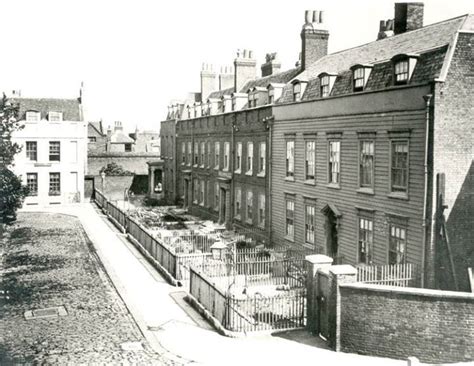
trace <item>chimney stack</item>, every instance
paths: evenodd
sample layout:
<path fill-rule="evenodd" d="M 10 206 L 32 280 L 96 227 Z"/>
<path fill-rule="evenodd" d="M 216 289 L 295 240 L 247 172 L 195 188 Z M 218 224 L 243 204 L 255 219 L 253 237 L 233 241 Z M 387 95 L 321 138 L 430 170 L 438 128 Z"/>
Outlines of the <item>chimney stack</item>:
<path fill-rule="evenodd" d="M 262 77 L 268 76 L 279 72 L 281 68 L 281 63 L 278 59 L 277 54 L 276 52 L 272 53 L 267 53 L 266 56 L 266 61 L 265 63 L 261 65 Z"/>
<path fill-rule="evenodd" d="M 394 33 L 394 21 L 393 19 L 389 19 L 387 20 L 381 20 L 380 22 L 379 31 L 377 36 L 377 40 L 383 39 L 392 36 Z"/>
<path fill-rule="evenodd" d="M 211 64 L 203 63 L 202 65 L 202 69 L 200 74 L 201 78 L 201 96 L 202 100 L 206 100 L 210 94 L 212 92 L 216 90 L 216 76 L 217 76 L 213 69 L 213 65 Z"/>
<path fill-rule="evenodd" d="M 230 88 L 234 86 L 234 74 L 232 66 L 227 67 L 226 65 L 225 67 L 221 67 L 221 71 L 219 75 L 219 90 L 222 90 Z"/>
<path fill-rule="evenodd" d="M 327 55 L 328 51 L 328 42 L 329 34 L 328 30 L 324 29 L 325 27 L 323 23 L 324 17 L 324 11 L 313 11 L 307 10 L 305 13 L 305 22 L 301 34 L 302 43 L 301 60 L 301 66 L 303 70 L 307 69 L 312 64 L 321 58 Z"/>
<path fill-rule="evenodd" d="M 122 122 L 118 121 L 115 121 L 114 130 L 115 131 L 123 131 L 123 129 Z"/>
<path fill-rule="evenodd" d="M 252 80 L 256 78 L 256 61 L 253 57 L 253 51 L 245 49 L 242 52 L 238 49 L 236 58 L 234 61 L 234 91 L 238 93 L 240 90 L 248 80 Z"/>
<path fill-rule="evenodd" d="M 405 3 L 395 3 L 395 9 L 394 32 L 395 35 L 423 27 L 424 4 L 420 2 L 409 2 Z"/>

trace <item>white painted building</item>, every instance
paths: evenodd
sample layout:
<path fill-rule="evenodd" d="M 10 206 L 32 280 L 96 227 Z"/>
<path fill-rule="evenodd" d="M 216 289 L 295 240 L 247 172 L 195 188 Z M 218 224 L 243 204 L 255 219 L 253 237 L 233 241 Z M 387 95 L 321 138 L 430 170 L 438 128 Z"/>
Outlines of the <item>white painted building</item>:
<path fill-rule="evenodd" d="M 82 202 L 84 198 L 84 177 L 87 167 L 87 124 L 83 120 L 82 107 L 80 98 L 73 99 L 15 98 L 9 101 L 20 105 L 18 119 L 23 122 L 25 127 L 13 134 L 12 140 L 22 146 L 22 150 L 15 158 L 13 170 L 30 189 L 30 195 L 26 197 L 24 205 L 39 205 L 43 206 L 76 202 Z"/>

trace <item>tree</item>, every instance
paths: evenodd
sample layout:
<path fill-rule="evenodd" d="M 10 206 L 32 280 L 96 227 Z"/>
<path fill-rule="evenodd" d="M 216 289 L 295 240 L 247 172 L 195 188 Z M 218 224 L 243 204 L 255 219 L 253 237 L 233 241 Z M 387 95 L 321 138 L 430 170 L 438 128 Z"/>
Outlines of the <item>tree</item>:
<path fill-rule="evenodd" d="M 14 156 L 21 151 L 21 146 L 11 141 L 11 137 L 13 132 L 20 130 L 24 127 L 17 119 L 18 111 L 18 106 L 13 104 L 8 101 L 4 94 L 0 104 L 0 225 L 13 222 L 16 218 L 16 210 L 21 206 L 24 199 L 28 192 L 27 187 L 23 186 L 20 178 L 14 174 L 11 170 L 14 160 Z"/>

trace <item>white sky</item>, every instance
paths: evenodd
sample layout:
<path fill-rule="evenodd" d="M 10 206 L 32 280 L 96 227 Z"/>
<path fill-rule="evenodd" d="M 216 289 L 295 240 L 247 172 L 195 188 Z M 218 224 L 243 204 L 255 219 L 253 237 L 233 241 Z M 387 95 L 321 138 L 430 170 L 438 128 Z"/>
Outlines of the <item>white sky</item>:
<path fill-rule="evenodd" d="M 263 62 L 266 52 L 278 52 L 284 70 L 293 67 L 301 48 L 300 34 L 305 10 L 324 10 L 326 23 L 330 32 L 329 53 L 375 40 L 378 30 L 379 20 L 393 18 L 394 1 L 380 0 L 322 0 L 318 1 L 298 0 L 282 4 L 269 0 L 240 0 L 236 1 L 212 0 L 176 0 L 167 2 L 155 0 L 70 0 L 18 0 L 2 2 L 0 28 L 2 43 L 0 89 L 7 92 L 20 88 L 23 96 L 46 97 L 76 97 L 82 80 L 85 84 L 86 119 L 91 120 L 103 119 L 105 127 L 117 120 L 122 121 L 126 130 L 134 130 L 136 124 L 141 129 L 159 129 L 159 121 L 165 118 L 166 107 L 171 99 L 180 98 L 188 91 L 199 91 L 199 73 L 203 61 L 217 65 L 231 65 L 238 48 L 252 49 L 259 63 Z M 426 0 L 425 5 L 425 25 L 468 13 L 474 13 L 474 0 Z"/>

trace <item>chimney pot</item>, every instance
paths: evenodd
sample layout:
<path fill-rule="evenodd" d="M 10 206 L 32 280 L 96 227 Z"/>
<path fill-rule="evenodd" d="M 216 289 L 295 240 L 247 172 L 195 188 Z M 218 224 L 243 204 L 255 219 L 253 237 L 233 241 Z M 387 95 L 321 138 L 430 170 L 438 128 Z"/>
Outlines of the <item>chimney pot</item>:
<path fill-rule="evenodd" d="M 322 24 L 324 20 L 324 11 L 320 11 L 319 14 L 319 23 L 320 23 Z"/>
<path fill-rule="evenodd" d="M 312 21 L 312 11 L 308 10 L 306 10 L 305 13 L 305 24 L 310 24 Z"/>
<path fill-rule="evenodd" d="M 249 59 L 252 59 L 253 57 L 253 52 L 254 51 L 250 50 L 249 49 L 248 54 Z"/>

